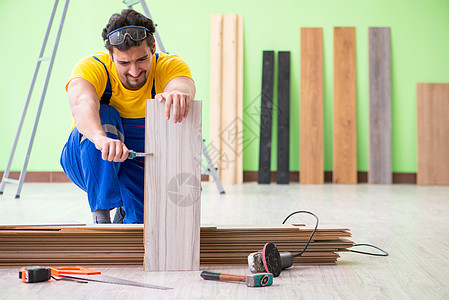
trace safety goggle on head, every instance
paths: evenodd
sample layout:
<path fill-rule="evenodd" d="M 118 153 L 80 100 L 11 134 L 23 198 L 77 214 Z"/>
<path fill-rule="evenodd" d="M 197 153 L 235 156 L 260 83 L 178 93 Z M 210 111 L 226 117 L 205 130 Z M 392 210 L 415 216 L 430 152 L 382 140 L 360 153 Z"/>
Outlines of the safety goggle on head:
<path fill-rule="evenodd" d="M 111 32 L 107 35 L 108 40 L 111 45 L 119 45 L 123 43 L 124 42 L 127 35 L 134 41 L 139 41 L 144 40 L 147 36 L 147 31 L 151 34 L 150 30 L 144 27 L 138 26 L 126 26 L 117 29 Z"/>

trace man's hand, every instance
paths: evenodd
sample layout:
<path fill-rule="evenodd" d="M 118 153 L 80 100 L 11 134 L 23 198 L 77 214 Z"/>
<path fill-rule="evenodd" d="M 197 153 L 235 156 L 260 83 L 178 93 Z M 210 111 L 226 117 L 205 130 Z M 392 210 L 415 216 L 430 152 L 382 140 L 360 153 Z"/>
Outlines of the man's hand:
<path fill-rule="evenodd" d="M 165 100 L 165 115 L 167 120 L 171 119 L 170 118 L 170 110 L 173 105 L 173 112 L 172 117 L 174 123 L 181 123 L 182 119 L 187 117 L 190 108 L 191 98 L 189 94 L 176 91 L 172 91 L 170 92 L 166 92 L 155 95 L 155 100 L 161 103 Z"/>
<path fill-rule="evenodd" d="M 102 159 L 105 160 L 117 162 L 121 162 L 125 161 L 128 157 L 129 151 L 127 147 L 121 141 L 117 139 L 113 139 L 106 136 L 101 135 L 95 137 L 93 142 L 94 142 L 96 148 L 102 152 Z"/>
<path fill-rule="evenodd" d="M 174 78 L 167 83 L 164 88 L 163 93 L 157 94 L 154 99 L 160 103 L 165 102 L 165 115 L 167 120 L 171 119 L 170 118 L 170 110 L 173 105 L 172 119 L 174 123 L 180 123 L 184 117 L 185 119 L 189 112 L 191 102 L 194 98 L 196 89 L 193 80 L 188 77 L 180 76 Z"/>

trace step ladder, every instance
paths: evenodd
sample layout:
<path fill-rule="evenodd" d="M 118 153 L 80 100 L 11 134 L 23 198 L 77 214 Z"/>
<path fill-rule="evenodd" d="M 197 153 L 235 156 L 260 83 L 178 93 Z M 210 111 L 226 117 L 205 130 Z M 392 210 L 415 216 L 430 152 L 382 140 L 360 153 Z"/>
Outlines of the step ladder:
<path fill-rule="evenodd" d="M 32 81 L 31 82 L 27 97 L 19 124 L 7 165 L 0 186 L 0 195 L 3 194 L 6 183 L 13 183 L 18 185 L 15 198 L 19 198 L 26 173 L 28 163 L 36 132 L 42 109 L 44 100 L 53 66 L 60 38 L 68 7 L 69 0 L 65 0 L 57 34 L 55 40 L 52 52 L 50 57 L 43 57 L 45 51 L 48 39 L 53 23 L 57 8 L 58 8 L 59 0 L 55 0 L 50 18 L 36 65 Z M 46 77 L 36 114 L 32 131 L 22 169 L 18 180 L 9 178 L 10 171 L 12 163 L 25 118 L 33 91 L 38 73 L 39 73 L 41 62 L 45 61 L 49 61 Z"/>

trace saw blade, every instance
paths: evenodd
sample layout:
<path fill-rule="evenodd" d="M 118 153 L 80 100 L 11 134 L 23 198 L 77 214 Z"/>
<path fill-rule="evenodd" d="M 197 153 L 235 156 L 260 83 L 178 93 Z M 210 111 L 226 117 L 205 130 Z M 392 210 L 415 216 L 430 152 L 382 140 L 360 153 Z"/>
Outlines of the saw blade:
<path fill-rule="evenodd" d="M 61 275 L 61 277 L 63 277 L 75 279 L 80 279 L 94 282 L 98 282 L 114 284 L 133 286 L 149 288 L 155 289 L 166 290 L 170 290 L 174 288 L 168 287 L 160 286 L 144 283 L 127 280 L 115 277 L 104 275 Z"/>

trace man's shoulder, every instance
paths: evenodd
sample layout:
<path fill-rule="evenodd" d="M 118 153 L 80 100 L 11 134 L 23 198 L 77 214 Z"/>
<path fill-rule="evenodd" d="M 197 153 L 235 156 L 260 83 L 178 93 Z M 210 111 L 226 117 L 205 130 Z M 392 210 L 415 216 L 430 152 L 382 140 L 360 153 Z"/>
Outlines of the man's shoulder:
<path fill-rule="evenodd" d="M 163 53 L 165 52 L 160 52 L 158 53 L 159 57 L 157 61 L 160 62 L 178 61 L 183 61 L 182 58 L 181 59 L 178 55 Z"/>
<path fill-rule="evenodd" d="M 108 52 L 106 51 L 99 51 L 101 52 L 97 52 L 90 56 L 91 58 L 96 57 L 104 63 L 108 62 L 110 61 L 110 57 Z"/>
<path fill-rule="evenodd" d="M 78 61 L 77 65 L 83 67 L 89 67 L 89 68 L 102 66 L 101 67 L 101 68 L 105 68 L 94 58 L 96 58 L 104 64 L 109 68 L 110 60 L 108 52 L 97 52 L 90 56 L 88 56 L 83 58 Z"/>
<path fill-rule="evenodd" d="M 96 89 L 98 93 L 103 91 L 107 81 L 107 74 L 105 71 L 105 67 L 101 64 L 104 63 L 108 70 L 110 70 L 110 64 L 107 60 L 111 61 L 107 52 L 97 52 L 90 56 L 85 57 L 79 60 L 72 70 L 71 79 L 77 78 L 81 78 L 86 80 L 90 82 Z M 97 57 L 102 63 L 99 62 L 93 58 L 93 56 Z M 111 72 L 109 71 L 109 75 Z"/>
<path fill-rule="evenodd" d="M 187 64 L 183 59 L 176 55 L 171 55 L 164 53 L 160 52 L 159 55 L 156 65 L 157 72 L 171 72 L 172 70 L 176 70 L 180 68 L 183 69 L 188 69 L 188 65 Z"/>

